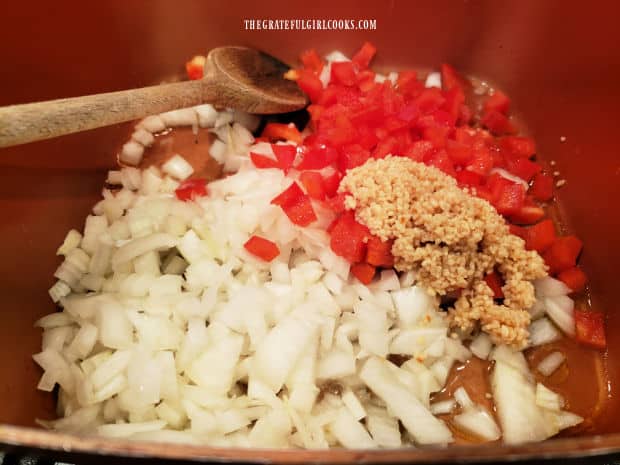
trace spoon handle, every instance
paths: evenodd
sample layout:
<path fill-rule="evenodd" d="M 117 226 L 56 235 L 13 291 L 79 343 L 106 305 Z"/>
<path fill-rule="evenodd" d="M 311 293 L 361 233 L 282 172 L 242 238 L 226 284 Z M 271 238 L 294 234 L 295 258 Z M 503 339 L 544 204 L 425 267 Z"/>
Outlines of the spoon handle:
<path fill-rule="evenodd" d="M 128 121 L 163 112 L 203 103 L 205 83 L 200 80 L 167 84 L 136 89 L 33 103 L 0 107 L 0 148 L 40 140 Z"/>

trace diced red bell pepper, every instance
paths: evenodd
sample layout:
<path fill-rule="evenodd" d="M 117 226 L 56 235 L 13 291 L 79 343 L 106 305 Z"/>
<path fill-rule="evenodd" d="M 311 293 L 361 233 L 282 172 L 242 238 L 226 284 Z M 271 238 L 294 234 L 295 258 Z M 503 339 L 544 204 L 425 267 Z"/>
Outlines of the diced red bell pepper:
<path fill-rule="evenodd" d="M 426 159 L 423 161 L 429 166 L 433 166 L 439 169 L 450 176 L 455 177 L 456 175 L 456 171 L 453 163 L 448 156 L 445 150 L 441 149 L 432 154 Z"/>
<path fill-rule="evenodd" d="M 417 79 L 417 72 L 413 70 L 404 70 L 399 72 L 397 78 L 396 87 L 399 93 L 406 96 L 413 97 L 419 95 L 424 89 L 424 84 Z"/>
<path fill-rule="evenodd" d="M 503 284 L 503 280 L 501 276 L 497 271 L 493 271 L 485 276 L 484 279 L 486 283 L 491 289 L 493 292 L 493 297 L 496 299 L 503 298 L 504 294 L 502 288 Z"/>
<path fill-rule="evenodd" d="M 432 143 L 428 141 L 423 140 L 419 140 L 414 142 L 408 147 L 404 150 L 402 155 L 408 157 L 414 161 L 421 162 L 431 154 L 435 149 Z"/>
<path fill-rule="evenodd" d="M 305 51 L 300 55 L 300 59 L 305 69 L 313 72 L 319 74 L 322 70 L 324 65 L 323 61 L 318 54 L 314 48 L 309 50 Z"/>
<path fill-rule="evenodd" d="M 272 149 L 278 161 L 280 168 L 286 172 L 292 167 L 296 156 L 297 150 L 295 146 L 288 144 L 271 144 Z"/>
<path fill-rule="evenodd" d="M 354 144 L 343 147 L 340 152 L 338 163 L 338 167 L 342 172 L 363 165 L 370 157 L 370 152 L 359 145 Z"/>
<path fill-rule="evenodd" d="M 558 274 L 558 279 L 565 283 L 573 292 L 579 292 L 583 290 L 587 281 L 587 277 L 585 273 L 578 267 L 572 267 L 563 271 Z"/>
<path fill-rule="evenodd" d="M 346 193 L 340 193 L 333 196 L 327 199 L 326 203 L 329 208 L 336 213 L 341 213 L 345 212 L 345 203 Z"/>
<path fill-rule="evenodd" d="M 435 148 L 441 148 L 445 147 L 447 138 L 451 130 L 449 127 L 439 126 L 435 126 L 423 129 L 423 135 L 424 139 L 432 143 Z"/>
<path fill-rule="evenodd" d="M 377 50 L 375 46 L 369 42 L 365 42 L 362 46 L 360 50 L 353 56 L 352 61 L 354 63 L 358 66 L 358 69 L 364 69 L 368 67 L 370 62 L 376 53 Z"/>
<path fill-rule="evenodd" d="M 310 145 L 308 146 L 304 146 L 302 153 L 302 159 L 296 167 L 299 170 L 318 170 L 326 167 L 337 161 L 338 157 L 338 152 L 333 147 L 322 145 Z"/>
<path fill-rule="evenodd" d="M 510 105 L 510 99 L 502 91 L 496 90 L 493 95 L 486 100 L 484 104 L 484 113 L 494 112 L 498 112 L 505 115 L 508 113 Z"/>
<path fill-rule="evenodd" d="M 502 149 L 517 157 L 529 158 L 533 156 L 536 152 L 535 142 L 532 138 L 519 136 L 508 136 L 500 138 L 499 142 Z"/>
<path fill-rule="evenodd" d="M 575 266 L 578 257 L 582 248 L 582 241 L 573 235 L 568 235 L 570 236 L 558 237 L 547 251 L 543 255 L 544 260 L 549 267 L 550 274 L 555 274 Z"/>
<path fill-rule="evenodd" d="M 525 188 L 520 184 L 512 182 L 496 174 L 489 178 L 489 185 L 493 198 L 492 203 L 500 214 L 508 216 L 514 214 L 521 209 L 524 204 L 525 196 Z"/>
<path fill-rule="evenodd" d="M 201 179 L 191 179 L 183 181 L 175 191 L 175 194 L 178 199 L 184 201 L 193 200 L 199 197 L 206 196 L 208 192 L 206 186 L 208 180 L 200 178 Z"/>
<path fill-rule="evenodd" d="M 484 179 L 481 175 L 465 169 L 457 172 L 456 177 L 458 184 L 462 187 L 477 187 L 481 185 Z"/>
<path fill-rule="evenodd" d="M 509 172 L 523 179 L 528 182 L 537 174 L 542 170 L 542 166 L 526 158 L 517 158 L 515 159 L 508 159 L 506 162 L 507 167 Z"/>
<path fill-rule="evenodd" d="M 547 174 L 542 173 L 538 173 L 534 178 L 531 186 L 529 190 L 530 194 L 538 201 L 548 201 L 552 199 L 553 195 L 553 178 Z"/>
<path fill-rule="evenodd" d="M 286 206 L 291 205 L 298 202 L 304 195 L 303 191 L 297 183 L 293 182 L 289 187 L 280 194 L 271 200 L 271 204 L 278 205 L 284 208 Z"/>
<path fill-rule="evenodd" d="M 352 62 L 332 62 L 331 65 L 331 79 L 337 84 L 341 84 L 347 86 L 352 86 L 356 84 L 356 73 Z"/>
<path fill-rule="evenodd" d="M 466 170 L 471 171 L 484 177 L 486 177 L 489 173 L 493 167 L 493 158 L 489 150 L 484 147 L 481 147 L 474 150 L 471 162 L 466 166 Z"/>
<path fill-rule="evenodd" d="M 205 63 L 206 65 L 206 57 L 204 56 L 198 55 L 193 57 L 190 61 L 186 62 L 186 70 L 189 80 L 198 80 L 203 78 Z"/>
<path fill-rule="evenodd" d="M 527 234 L 527 228 L 520 226 L 512 224 L 509 224 L 509 229 L 510 233 L 519 237 L 523 239 L 524 240 L 526 240 Z"/>
<path fill-rule="evenodd" d="M 265 261 L 270 262 L 281 253 L 277 245 L 273 242 L 262 237 L 253 235 L 244 245 L 244 248 L 249 252 L 259 258 Z"/>
<path fill-rule="evenodd" d="M 415 102 L 420 109 L 421 113 L 425 114 L 429 114 L 439 109 L 446 101 L 441 90 L 433 87 L 434 88 L 426 88 L 416 97 Z"/>
<path fill-rule="evenodd" d="M 342 178 L 341 174 L 338 172 L 334 172 L 333 174 L 325 177 L 323 183 L 326 197 L 332 197 L 336 195 L 340 182 Z"/>
<path fill-rule="evenodd" d="M 277 168 L 281 168 L 279 161 L 264 155 L 252 152 L 250 152 L 250 158 L 252 162 L 257 168 L 262 169 Z"/>
<path fill-rule="evenodd" d="M 458 119 L 460 114 L 461 108 L 465 101 L 465 96 L 463 92 L 460 87 L 454 87 L 444 93 L 446 100 L 442 108 L 451 116 L 450 124 L 454 125 Z"/>
<path fill-rule="evenodd" d="M 362 284 L 367 285 L 371 283 L 373 279 L 376 272 L 376 268 L 370 264 L 361 262 L 363 263 L 357 263 L 351 266 L 351 272 Z"/>
<path fill-rule="evenodd" d="M 511 221 L 518 224 L 525 225 L 533 224 L 541 220 L 545 215 L 544 209 L 534 205 L 524 205 L 517 211 L 510 216 Z"/>
<path fill-rule="evenodd" d="M 455 69 L 451 65 L 445 64 L 441 64 L 441 78 L 442 88 L 445 90 L 450 90 L 456 87 L 462 90 L 465 83 L 465 79 L 459 75 Z"/>
<path fill-rule="evenodd" d="M 302 135 L 293 123 L 286 124 L 270 122 L 266 125 L 261 135 L 273 142 L 282 140 L 287 141 L 291 141 L 299 145 L 302 141 Z"/>
<path fill-rule="evenodd" d="M 602 312 L 592 311 L 583 311 L 579 310 L 574 312 L 575 322 L 576 340 L 581 343 L 602 350 L 606 348 L 605 323 L 605 316 Z"/>
<path fill-rule="evenodd" d="M 303 92 L 307 95 L 311 102 L 318 102 L 320 99 L 323 92 L 323 85 L 321 81 L 318 76 L 311 71 L 303 69 L 305 70 L 299 70 L 298 75 L 296 80 L 297 84 Z"/>
<path fill-rule="evenodd" d="M 334 225 L 331 231 L 330 245 L 334 253 L 344 258 L 351 263 L 361 262 L 365 259 L 367 247 L 365 241 L 370 235 L 368 228 L 356 221 L 353 212 L 347 211 L 340 216 Z"/>
<path fill-rule="evenodd" d="M 463 166 L 467 165 L 472 159 L 473 155 L 471 147 L 463 143 L 451 140 L 447 140 L 445 148 L 449 157 L 456 165 Z"/>
<path fill-rule="evenodd" d="M 367 243 L 367 247 L 366 262 L 373 266 L 390 267 L 394 266 L 394 258 L 391 252 L 393 241 L 382 241 L 379 237 L 371 236 Z"/>
<path fill-rule="evenodd" d="M 325 135 L 329 143 L 336 147 L 340 147 L 347 144 L 354 142 L 358 135 L 355 127 L 346 115 L 341 114 L 336 116 L 335 121 L 329 126 L 325 132 Z"/>
<path fill-rule="evenodd" d="M 312 198 L 318 200 L 324 200 L 326 195 L 323 176 L 319 172 L 313 171 L 305 171 L 300 174 L 299 180 L 305 188 L 308 195 Z"/>
<path fill-rule="evenodd" d="M 317 218 L 312 206 L 309 196 L 305 194 L 297 183 L 293 182 L 290 187 L 285 190 L 271 201 L 272 204 L 279 205 L 292 222 L 300 226 L 306 226 L 317 220 Z"/>
<path fill-rule="evenodd" d="M 498 135 L 513 134 L 516 130 L 509 118 L 503 114 L 497 111 L 489 111 L 484 114 L 481 120 L 481 124 L 491 131 L 494 135 Z"/>
<path fill-rule="evenodd" d="M 542 254 L 546 250 L 555 242 L 556 238 L 555 226 L 551 219 L 546 219 L 530 227 L 525 229 L 525 236 L 523 237 L 525 241 L 525 246 L 527 250 L 534 250 Z"/>

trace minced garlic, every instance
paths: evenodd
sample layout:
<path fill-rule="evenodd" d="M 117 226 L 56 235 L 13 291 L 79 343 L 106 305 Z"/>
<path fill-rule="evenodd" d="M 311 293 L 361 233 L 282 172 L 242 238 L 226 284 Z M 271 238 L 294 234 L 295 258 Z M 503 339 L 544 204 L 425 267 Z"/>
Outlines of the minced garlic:
<path fill-rule="evenodd" d="M 403 157 L 388 156 L 384 159 L 370 160 L 363 165 L 347 172 L 340 185 L 339 191 L 347 193 L 345 207 L 355 211 L 357 219 L 383 240 L 394 239 L 392 250 L 395 259 L 395 268 L 400 271 L 414 270 L 420 284 L 434 294 L 445 295 L 452 291 L 461 290 L 461 295 L 449 312 L 452 325 L 468 332 L 478 322 L 496 343 L 505 343 L 522 348 L 527 342 L 530 317 L 528 310 L 535 302 L 534 289 L 531 281 L 546 275 L 546 267 L 541 257 L 535 251 L 526 251 L 522 239 L 511 234 L 505 221 L 487 201 L 478 198 L 459 188 L 455 180 L 439 170 Z M 503 288 L 505 297 L 502 305 L 495 304 L 491 290 L 483 278 L 495 269 L 501 273 L 505 281 Z"/>

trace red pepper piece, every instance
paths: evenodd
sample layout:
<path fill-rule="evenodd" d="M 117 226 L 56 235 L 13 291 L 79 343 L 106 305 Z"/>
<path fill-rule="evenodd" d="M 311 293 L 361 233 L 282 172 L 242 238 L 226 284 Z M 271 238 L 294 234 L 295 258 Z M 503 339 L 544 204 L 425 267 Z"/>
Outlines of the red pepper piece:
<path fill-rule="evenodd" d="M 442 149 L 430 155 L 424 162 L 429 166 L 433 166 L 439 169 L 450 176 L 455 177 L 456 173 L 454 165 L 448 156 L 445 150 Z"/>
<path fill-rule="evenodd" d="M 257 168 L 262 169 L 277 168 L 281 168 L 279 161 L 271 158 L 262 154 L 255 153 L 250 151 L 250 158 L 252 162 Z"/>
<path fill-rule="evenodd" d="M 315 213 L 309 196 L 305 195 L 295 203 L 282 208 L 291 221 L 293 223 L 299 226 L 307 226 L 317 220 L 316 212 Z"/>
<path fill-rule="evenodd" d="M 341 84 L 345 86 L 354 86 L 356 83 L 356 73 L 352 62 L 333 62 L 331 65 L 331 79 L 337 84 Z"/>
<path fill-rule="evenodd" d="M 456 178 L 459 186 L 464 187 L 476 187 L 480 186 L 483 182 L 484 178 L 480 175 L 471 171 L 467 170 L 461 170 L 456 173 Z"/>
<path fill-rule="evenodd" d="M 189 80 L 198 80 L 203 78 L 204 71 L 204 67 L 206 63 L 206 57 L 204 56 L 198 55 L 193 57 L 190 61 L 186 62 L 186 70 Z"/>
<path fill-rule="evenodd" d="M 535 250 L 540 253 L 544 252 L 546 250 L 555 242 L 556 238 L 555 226 L 551 220 L 547 219 L 525 229 L 525 236 L 523 237 L 525 241 L 525 246 L 527 250 Z"/>
<path fill-rule="evenodd" d="M 525 225 L 533 224 L 541 220 L 545 215 L 544 209 L 534 205 L 525 205 L 510 216 L 510 220 L 515 223 Z"/>
<path fill-rule="evenodd" d="M 301 134 L 294 124 L 290 123 L 289 124 L 277 123 L 267 123 L 261 135 L 273 142 L 281 140 L 294 142 L 299 145 L 302 141 L 302 137 Z"/>
<path fill-rule="evenodd" d="M 325 177 L 323 182 L 325 191 L 325 195 L 328 197 L 332 197 L 336 195 L 342 177 L 339 172 L 334 172 L 333 174 Z"/>
<path fill-rule="evenodd" d="M 489 150 L 484 147 L 478 147 L 473 152 L 473 156 L 471 162 L 467 165 L 466 169 L 482 176 L 485 177 L 487 176 L 493 167 L 493 158 Z"/>
<path fill-rule="evenodd" d="M 407 148 L 403 151 L 403 155 L 413 160 L 414 161 L 421 162 L 428 157 L 435 149 L 432 143 L 428 141 L 423 140 L 419 140 L 414 142 Z"/>
<path fill-rule="evenodd" d="M 493 292 L 493 297 L 497 299 L 499 298 L 503 298 L 504 294 L 502 288 L 503 284 L 503 280 L 501 276 L 497 271 L 493 271 L 485 276 L 484 279 L 486 283 L 491 289 Z"/>
<path fill-rule="evenodd" d="M 271 200 L 271 204 L 278 205 L 284 207 L 296 203 L 305 195 L 299 185 L 294 181 L 287 189 L 273 199 Z"/>
<path fill-rule="evenodd" d="M 184 201 L 193 200 L 196 198 L 206 196 L 208 193 L 206 185 L 208 180 L 200 178 L 198 179 L 191 179 L 183 181 L 175 191 L 175 194 L 178 199 Z"/>
<path fill-rule="evenodd" d="M 573 267 L 565 270 L 558 274 L 558 278 L 563 282 L 574 292 L 579 292 L 583 290 L 587 281 L 587 277 L 585 273 L 578 267 Z"/>
<path fill-rule="evenodd" d="M 542 170 L 542 166 L 526 158 L 517 158 L 515 159 L 508 159 L 506 162 L 507 167 L 509 172 L 523 179 L 528 182 L 537 174 Z"/>
<path fill-rule="evenodd" d="M 448 155 L 453 162 L 457 165 L 464 166 L 468 164 L 472 160 L 473 156 L 471 147 L 463 143 L 458 142 L 451 140 L 446 140 L 446 150 Z"/>
<path fill-rule="evenodd" d="M 493 95 L 486 100 L 484 104 L 484 113 L 494 112 L 498 112 L 505 115 L 508 113 L 510 105 L 510 99 L 502 91 L 496 90 Z"/>
<path fill-rule="evenodd" d="M 581 343 L 601 350 L 606 348 L 605 323 L 605 316 L 602 312 L 592 311 L 575 311 L 575 320 L 576 340 Z"/>
<path fill-rule="evenodd" d="M 298 76 L 296 80 L 297 84 L 303 92 L 307 95 L 311 102 L 318 102 L 320 99 L 323 92 L 323 85 L 321 81 L 318 76 L 311 71 L 303 69 L 298 71 Z"/>
<path fill-rule="evenodd" d="M 494 135 L 498 135 L 513 134 L 516 130 L 511 121 L 504 114 L 497 111 L 490 111 L 485 113 L 481 120 L 481 124 L 490 130 Z"/>
<path fill-rule="evenodd" d="M 338 152 L 332 147 L 321 145 L 311 145 L 309 146 L 304 146 L 302 153 L 302 159 L 296 167 L 299 170 L 318 170 L 326 167 L 335 162 L 338 158 Z"/>
<path fill-rule="evenodd" d="M 351 273 L 363 284 L 367 285 L 371 283 L 373 279 L 376 272 L 376 268 L 368 263 L 357 263 L 351 266 Z"/>
<path fill-rule="evenodd" d="M 354 63 L 358 66 L 358 69 L 364 69 L 368 67 L 370 62 L 376 53 L 377 50 L 375 46 L 369 42 L 365 42 L 362 46 L 360 50 L 353 56 L 352 61 Z"/>
<path fill-rule="evenodd" d="M 379 237 L 371 236 L 367 243 L 366 262 L 371 265 L 384 267 L 388 268 L 394 266 L 394 258 L 391 252 L 393 241 L 382 241 Z"/>
<path fill-rule="evenodd" d="M 314 48 L 309 50 L 305 51 L 300 55 L 300 59 L 305 69 L 313 72 L 319 74 L 322 70 L 324 65 L 323 61 L 318 54 Z"/>
<path fill-rule="evenodd" d="M 543 255 L 544 260 L 549 267 L 550 274 L 555 274 L 575 266 L 578 257 L 582 248 L 582 241 L 575 236 L 571 235 L 570 236 L 558 237 L 547 251 Z"/>
<path fill-rule="evenodd" d="M 347 211 L 338 218 L 331 231 L 330 245 L 333 251 L 338 255 L 344 258 L 351 263 L 361 262 L 365 259 L 367 247 L 365 241 L 370 235 L 368 228 L 356 221 L 353 212 Z"/>
<path fill-rule="evenodd" d="M 297 148 L 294 146 L 287 144 L 271 144 L 272 149 L 275 155 L 278 162 L 280 168 L 286 172 L 292 167 L 294 161 L 296 156 Z"/>
<path fill-rule="evenodd" d="M 519 136 L 507 136 L 501 138 L 499 142 L 502 149 L 516 157 L 531 158 L 536 152 L 535 141 L 532 138 Z"/>
<path fill-rule="evenodd" d="M 329 208 L 336 213 L 341 213 L 345 212 L 345 203 L 346 193 L 339 193 L 327 199 L 326 203 Z"/>
<path fill-rule="evenodd" d="M 536 200 L 541 201 L 548 201 L 552 199 L 553 195 L 553 178 L 546 174 L 542 173 L 538 173 L 534 178 L 531 186 L 529 190 L 531 194 Z"/>
<path fill-rule="evenodd" d="M 326 195 L 324 181 L 323 176 L 319 172 L 313 171 L 305 171 L 300 174 L 299 180 L 305 188 L 308 195 L 312 198 L 318 200 L 324 200 Z"/>
<path fill-rule="evenodd" d="M 273 242 L 261 237 L 253 235 L 244 245 L 244 248 L 249 252 L 259 258 L 265 261 L 270 262 L 281 253 L 277 245 Z"/>
<path fill-rule="evenodd" d="M 363 165 L 370 157 L 370 152 L 359 145 L 355 144 L 346 146 L 341 149 L 338 164 L 339 170 L 343 172 L 350 169 Z"/>
<path fill-rule="evenodd" d="M 441 78 L 442 88 L 445 90 L 450 90 L 456 87 L 461 89 L 461 90 L 465 87 L 466 81 L 451 65 L 445 64 L 441 64 Z"/>
<path fill-rule="evenodd" d="M 509 229 L 511 234 L 515 235 L 521 238 L 525 241 L 527 236 L 527 228 L 512 224 L 509 224 Z M 555 238 L 555 234 L 554 232 L 554 236 Z"/>
<path fill-rule="evenodd" d="M 520 184 L 512 182 L 498 175 L 493 175 L 489 180 L 489 184 L 493 197 L 493 204 L 500 214 L 508 216 L 514 214 L 523 207 L 525 199 L 525 188 Z"/>

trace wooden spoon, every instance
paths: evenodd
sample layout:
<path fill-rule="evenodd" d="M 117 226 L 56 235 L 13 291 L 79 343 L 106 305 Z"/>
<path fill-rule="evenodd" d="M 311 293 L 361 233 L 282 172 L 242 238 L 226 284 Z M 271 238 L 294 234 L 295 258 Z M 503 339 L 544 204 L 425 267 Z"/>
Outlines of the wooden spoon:
<path fill-rule="evenodd" d="M 250 113 L 265 114 L 288 112 L 303 108 L 307 103 L 307 99 L 294 82 L 284 79 L 283 75 L 290 67 L 273 57 L 253 49 L 229 46 L 212 49 L 207 58 L 203 79 L 100 94 L 4 107 L 0 107 L 0 148 L 40 140 L 128 121 L 163 112 L 205 103 L 242 110 Z"/>

